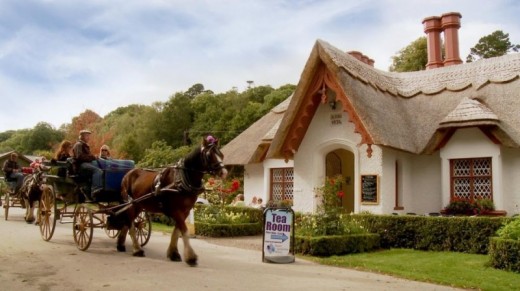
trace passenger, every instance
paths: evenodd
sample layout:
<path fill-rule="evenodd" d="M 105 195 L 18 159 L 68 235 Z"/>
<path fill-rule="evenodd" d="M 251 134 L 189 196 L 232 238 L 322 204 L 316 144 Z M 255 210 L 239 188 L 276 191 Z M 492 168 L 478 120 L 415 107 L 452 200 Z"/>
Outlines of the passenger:
<path fill-rule="evenodd" d="M 252 200 L 249 204 L 249 205 L 247 206 L 256 208 L 257 204 L 257 197 L 255 196 L 253 196 Z"/>
<path fill-rule="evenodd" d="M 87 179 L 86 183 L 86 187 L 83 192 L 86 197 L 87 201 L 93 201 L 92 197 L 102 190 L 102 178 L 103 172 L 100 168 L 95 166 L 92 162 L 96 160 L 96 158 L 91 152 L 88 143 L 90 140 L 91 132 L 88 130 L 81 130 L 80 133 L 79 139 L 76 143 L 73 148 L 73 156 L 75 169 L 77 173 Z"/>
<path fill-rule="evenodd" d="M 242 194 L 238 194 L 235 199 L 232 205 L 233 206 L 241 207 L 245 207 L 246 205 L 244 201 L 244 195 Z"/>
<path fill-rule="evenodd" d="M 59 149 L 58 150 L 55 154 L 55 157 L 54 157 L 56 161 L 67 161 L 67 159 L 71 157 L 72 144 L 70 141 L 66 140 L 64 140 L 60 145 Z"/>
<path fill-rule="evenodd" d="M 262 198 L 258 198 L 257 201 L 257 203 L 255 207 L 256 208 L 260 209 L 264 209 L 266 207 L 263 205 L 263 201 Z"/>
<path fill-rule="evenodd" d="M 15 181 L 16 183 L 14 191 L 16 196 L 22 185 L 24 177 L 21 171 L 21 169 L 17 162 L 18 156 L 16 153 L 11 153 L 10 158 L 4 162 L 2 169 L 5 175 L 6 181 Z"/>
<path fill-rule="evenodd" d="M 110 152 L 110 150 L 108 146 L 106 145 L 102 145 L 100 149 L 99 158 L 102 159 L 108 160 L 112 159 Z"/>

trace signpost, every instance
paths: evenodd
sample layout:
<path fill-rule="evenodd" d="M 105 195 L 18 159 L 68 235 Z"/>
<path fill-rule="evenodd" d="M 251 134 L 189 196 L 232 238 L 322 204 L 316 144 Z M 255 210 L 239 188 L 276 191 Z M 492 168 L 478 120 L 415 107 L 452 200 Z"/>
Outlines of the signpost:
<path fill-rule="evenodd" d="M 291 263 L 295 261 L 294 246 L 294 211 L 289 208 L 267 208 L 264 212 L 263 242 L 262 261 L 270 263 Z"/>

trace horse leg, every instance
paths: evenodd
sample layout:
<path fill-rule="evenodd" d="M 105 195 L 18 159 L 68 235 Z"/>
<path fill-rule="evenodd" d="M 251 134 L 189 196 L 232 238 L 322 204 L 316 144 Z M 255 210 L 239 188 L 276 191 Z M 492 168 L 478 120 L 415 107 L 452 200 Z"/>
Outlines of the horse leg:
<path fill-rule="evenodd" d="M 144 249 L 143 251 L 137 239 L 136 234 L 135 226 L 133 222 L 132 222 L 129 229 L 129 233 L 132 241 L 133 247 L 133 254 L 131 255 L 138 257 L 144 257 Z"/>
<path fill-rule="evenodd" d="M 25 219 L 28 224 L 33 223 L 35 219 L 34 216 L 34 206 L 33 208 L 34 203 L 27 198 L 25 197 L 24 196 L 23 201 L 24 201 L 26 206 L 26 212 Z"/>
<path fill-rule="evenodd" d="M 189 234 L 187 228 L 184 223 L 185 229 L 182 233 L 182 237 L 184 246 L 184 253 L 185 259 L 187 264 L 191 266 L 196 266 L 197 264 L 197 256 L 192 248 L 190 243 L 189 240 Z"/>
<path fill-rule="evenodd" d="M 178 247 L 177 245 L 178 239 L 181 233 L 176 222 L 176 225 L 172 233 L 170 243 L 167 252 L 167 257 L 172 261 L 182 261 L 181 257 L 178 251 Z"/>
<path fill-rule="evenodd" d="M 121 229 L 117 239 L 117 251 L 120 252 L 126 252 L 126 245 L 125 247 L 126 238 L 129 228 L 129 226 L 128 225 L 124 225 L 122 229 Z"/>

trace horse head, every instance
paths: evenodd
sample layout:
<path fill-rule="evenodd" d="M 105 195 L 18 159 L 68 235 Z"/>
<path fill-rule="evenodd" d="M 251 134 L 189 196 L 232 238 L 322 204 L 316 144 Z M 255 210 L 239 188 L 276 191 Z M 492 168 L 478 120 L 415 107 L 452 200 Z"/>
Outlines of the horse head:
<path fill-rule="evenodd" d="M 210 135 L 209 135 L 202 139 L 201 150 L 202 158 L 204 170 L 212 175 L 218 176 L 223 179 L 225 179 L 228 173 L 223 162 L 224 157 L 223 153 L 219 150 L 219 140 Z"/>

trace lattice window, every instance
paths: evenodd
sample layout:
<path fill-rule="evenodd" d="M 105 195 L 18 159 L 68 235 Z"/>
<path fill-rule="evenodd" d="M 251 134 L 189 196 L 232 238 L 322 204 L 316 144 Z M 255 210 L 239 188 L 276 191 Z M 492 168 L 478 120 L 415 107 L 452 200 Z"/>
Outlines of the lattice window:
<path fill-rule="evenodd" d="M 493 199 L 492 190 L 492 162 L 491 158 L 473 158 L 471 159 L 456 159 L 450 160 L 451 176 L 451 199 L 455 198 L 473 201 L 476 199 Z"/>
<path fill-rule="evenodd" d="M 271 170 L 271 200 L 276 201 L 289 200 L 293 200 L 293 188 L 294 172 L 293 168 L 275 168 Z"/>

